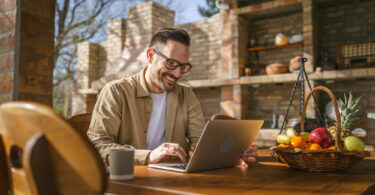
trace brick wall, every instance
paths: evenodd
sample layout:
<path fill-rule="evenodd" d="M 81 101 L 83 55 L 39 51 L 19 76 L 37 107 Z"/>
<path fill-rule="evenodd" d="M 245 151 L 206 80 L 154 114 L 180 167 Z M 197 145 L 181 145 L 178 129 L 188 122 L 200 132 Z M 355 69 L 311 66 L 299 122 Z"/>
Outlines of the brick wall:
<path fill-rule="evenodd" d="M 238 72 L 239 76 L 244 76 L 244 68 L 248 63 L 248 50 L 247 50 L 249 46 L 248 41 L 243 41 L 245 40 L 249 40 L 250 33 L 249 30 L 249 23 L 246 19 L 239 16 L 238 19 L 238 56 L 239 68 Z"/>
<path fill-rule="evenodd" d="M 0 6 L 2 10 L 0 14 L 0 80 L 2 81 L 0 85 L 0 103 L 12 100 L 28 100 L 42 103 L 51 106 L 52 104 L 52 88 L 54 44 L 54 14 L 55 2 L 47 0 L 38 1 L 38 3 L 34 0 L 22 0 L 17 5 L 16 0 L 9 0 L 7 1 L 0 1 Z M 39 5 L 43 3 L 43 8 Z"/>
<path fill-rule="evenodd" d="M 249 101 L 248 103 L 249 98 L 249 94 L 247 86 L 241 85 L 236 85 L 232 86 L 215 87 L 205 88 L 195 88 L 194 92 L 200 102 L 202 107 L 205 120 L 209 120 L 214 114 L 223 114 L 231 116 L 240 119 L 247 116 Z"/>
<path fill-rule="evenodd" d="M 348 4 L 337 5 L 333 6 L 320 6 L 318 15 L 319 29 L 319 50 L 319 57 L 320 61 L 324 60 L 324 55 L 328 53 L 328 61 L 336 61 L 336 55 L 337 49 L 340 45 L 364 42 L 375 41 L 375 1 L 346 1 Z"/>
<path fill-rule="evenodd" d="M 19 42 L 20 52 L 18 87 L 18 100 L 30 100 L 46 104 L 52 106 L 52 95 L 53 87 L 52 82 L 53 78 L 54 48 L 54 14 L 55 2 L 47 0 L 38 1 L 34 0 L 29 1 L 25 0 L 22 0 L 21 5 L 20 38 Z M 40 4 L 43 4 L 43 8 L 41 8 Z"/>
<path fill-rule="evenodd" d="M 249 25 L 250 37 L 255 40 L 255 46 L 268 46 L 275 45 L 275 36 L 280 32 L 290 37 L 295 34 L 302 33 L 302 12 L 295 12 L 287 15 L 261 19 L 257 20 L 251 21 Z M 265 74 L 264 70 L 265 66 L 276 62 L 284 64 L 289 65 L 290 60 L 294 57 L 302 54 L 302 47 L 297 47 L 293 48 L 283 48 L 275 50 L 270 50 L 255 52 L 251 52 L 248 60 L 256 64 L 252 68 L 255 74 Z"/>
<path fill-rule="evenodd" d="M 366 113 L 375 113 L 375 79 L 369 79 L 367 80 L 337 80 L 333 82 L 331 81 L 327 83 L 323 81 L 318 82 L 318 84 L 328 87 L 334 94 L 337 99 L 342 98 L 343 100 L 344 92 L 347 96 L 350 91 L 355 97 L 362 97 L 360 102 L 362 106 L 362 113 L 365 117 Z M 320 92 L 319 97 L 320 111 L 324 112 L 325 105 L 330 101 L 329 96 Z"/>
<path fill-rule="evenodd" d="M 91 82 L 99 78 L 100 77 L 96 77 L 96 75 L 98 64 L 98 51 L 99 45 L 94 43 L 86 42 L 85 42 L 78 45 L 78 51 L 77 51 L 79 58 L 78 56 L 77 63 L 77 81 L 79 85 L 79 88 L 83 89 L 87 89 L 91 87 Z"/>
<path fill-rule="evenodd" d="M 153 34 L 159 30 L 160 28 L 173 26 L 174 22 L 174 12 L 165 7 L 158 4 L 152 1 L 127 9 L 127 13 L 128 17 L 126 21 L 126 33 L 125 48 L 122 52 L 121 58 L 119 60 L 116 64 L 117 68 L 115 71 L 107 71 L 105 75 L 115 74 L 121 71 L 127 72 L 130 75 L 135 73 L 139 71 L 146 65 L 146 50 Z"/>
<path fill-rule="evenodd" d="M 11 1 L 0 1 L 0 5 L 2 12 L 0 12 L 0 81 L 1 79 L 0 86 L 0 104 L 4 102 L 11 101 L 13 98 L 14 83 L 13 85 L 15 66 L 15 40 L 16 26 L 15 28 L 16 22 L 16 15 L 17 9 L 15 0 Z"/>
<path fill-rule="evenodd" d="M 97 59 L 102 62 L 102 66 L 104 65 L 105 68 L 103 68 L 104 72 L 105 76 L 106 75 L 112 74 L 118 70 L 118 65 L 117 67 L 118 60 L 121 56 L 121 54 L 124 48 L 126 35 L 125 36 L 126 25 L 126 21 L 122 18 L 118 18 L 107 21 L 107 41 L 100 44 L 105 52 L 106 59 Z M 102 56 L 103 58 L 103 53 Z"/>
<path fill-rule="evenodd" d="M 217 30 L 221 28 L 221 18 L 219 14 L 218 14 L 206 20 L 202 20 L 194 23 L 190 23 L 176 26 L 177 27 L 185 29 L 189 34 L 191 39 L 190 54 L 190 61 L 193 66 L 189 74 L 184 76 L 184 80 L 197 80 L 212 79 L 217 78 L 217 72 L 219 71 L 221 56 L 220 52 L 221 44 L 221 35 L 219 30 Z"/>
<path fill-rule="evenodd" d="M 75 115 L 81 113 L 91 112 L 96 100 L 96 94 L 92 94 L 80 93 L 80 90 L 86 90 L 92 88 L 91 83 L 96 80 L 103 76 L 105 69 L 107 61 L 102 59 L 105 58 L 106 60 L 106 51 L 101 44 L 86 42 L 78 44 L 77 59 L 77 81 L 79 90 L 72 93 L 72 115 Z"/>
<path fill-rule="evenodd" d="M 273 114 L 274 112 L 277 118 L 281 115 L 285 115 L 289 103 L 289 99 L 293 89 L 295 83 L 285 83 L 283 84 L 263 84 L 255 87 L 251 86 L 247 86 L 248 95 L 247 93 L 248 103 L 246 109 L 247 111 L 245 116 L 243 116 L 243 119 L 256 119 L 265 120 L 263 127 L 266 128 L 271 127 Z M 299 117 L 299 99 L 300 93 L 298 88 L 294 97 L 293 103 L 289 111 L 288 118 Z"/>
<path fill-rule="evenodd" d="M 217 87 L 213 88 L 198 88 L 194 89 L 194 92 L 201 104 L 201 106 L 204 112 L 203 112 L 205 120 L 209 120 L 212 115 L 221 113 L 220 105 L 221 97 L 221 88 Z"/>

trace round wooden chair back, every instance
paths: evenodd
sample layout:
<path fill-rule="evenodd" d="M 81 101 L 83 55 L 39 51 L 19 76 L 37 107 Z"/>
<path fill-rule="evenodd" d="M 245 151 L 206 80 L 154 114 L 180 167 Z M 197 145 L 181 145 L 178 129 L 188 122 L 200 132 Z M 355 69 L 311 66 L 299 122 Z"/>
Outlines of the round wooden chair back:
<path fill-rule="evenodd" d="M 14 194 L 103 194 L 106 187 L 107 182 L 104 164 L 94 146 L 89 142 L 88 138 L 84 136 L 68 124 L 64 119 L 60 117 L 50 108 L 41 104 L 26 102 L 11 102 L 0 105 L 0 133 L 6 157 L 7 175 L 10 187 Z"/>
<path fill-rule="evenodd" d="M 221 114 L 216 114 L 212 116 L 211 119 L 212 120 L 238 120 L 235 118 L 227 115 Z"/>
<path fill-rule="evenodd" d="M 84 114 L 79 114 L 72 116 L 69 118 L 68 119 L 69 123 L 77 130 L 86 135 L 88 128 L 89 128 L 92 115 L 92 113 L 82 113 Z"/>

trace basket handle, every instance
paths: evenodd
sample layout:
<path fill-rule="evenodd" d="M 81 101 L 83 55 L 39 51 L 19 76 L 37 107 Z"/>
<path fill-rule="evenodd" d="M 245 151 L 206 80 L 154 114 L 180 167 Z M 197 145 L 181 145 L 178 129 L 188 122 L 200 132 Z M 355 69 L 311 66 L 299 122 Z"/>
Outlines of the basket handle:
<path fill-rule="evenodd" d="M 338 149 L 340 151 L 342 150 L 341 145 L 341 121 L 340 114 L 338 108 L 336 99 L 331 90 L 326 87 L 322 86 L 317 86 L 308 93 L 304 103 L 303 109 L 301 117 L 301 132 L 304 132 L 304 126 L 306 110 L 308 102 L 313 93 L 320 90 L 324 91 L 330 96 L 331 100 L 333 103 L 336 116 L 337 127 L 336 130 L 336 139 L 335 143 L 336 149 Z"/>

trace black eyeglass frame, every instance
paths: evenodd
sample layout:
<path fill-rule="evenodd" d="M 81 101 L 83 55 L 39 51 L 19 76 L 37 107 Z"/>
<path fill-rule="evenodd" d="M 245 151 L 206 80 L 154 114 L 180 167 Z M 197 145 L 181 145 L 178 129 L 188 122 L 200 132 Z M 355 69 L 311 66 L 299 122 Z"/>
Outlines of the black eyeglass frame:
<path fill-rule="evenodd" d="M 159 51 L 157 49 L 153 48 L 156 53 L 157 54 L 166 60 L 166 62 L 167 64 L 169 60 L 170 61 L 177 62 L 178 66 L 177 64 L 174 68 L 171 68 L 166 65 L 165 67 L 170 70 L 174 70 L 178 68 L 179 67 L 181 67 L 180 70 L 181 73 L 184 74 L 188 73 L 191 70 L 192 66 L 190 63 L 184 63 L 186 64 L 181 63 L 178 61 L 174 59 L 171 59 L 167 57 Z M 185 66 L 186 65 L 190 68 L 186 69 L 188 70 L 183 72 L 182 70 L 183 70 L 182 66 Z"/>

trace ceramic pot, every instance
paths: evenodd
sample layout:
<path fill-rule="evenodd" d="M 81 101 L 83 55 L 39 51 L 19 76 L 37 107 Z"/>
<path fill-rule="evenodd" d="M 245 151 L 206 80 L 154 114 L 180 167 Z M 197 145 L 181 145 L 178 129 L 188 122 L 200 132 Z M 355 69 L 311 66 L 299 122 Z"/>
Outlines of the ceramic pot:
<path fill-rule="evenodd" d="M 273 64 L 269 64 L 271 65 L 266 66 L 266 72 L 268 75 L 275 74 L 279 74 L 288 72 L 288 66 L 283 64 L 275 63 Z"/>

